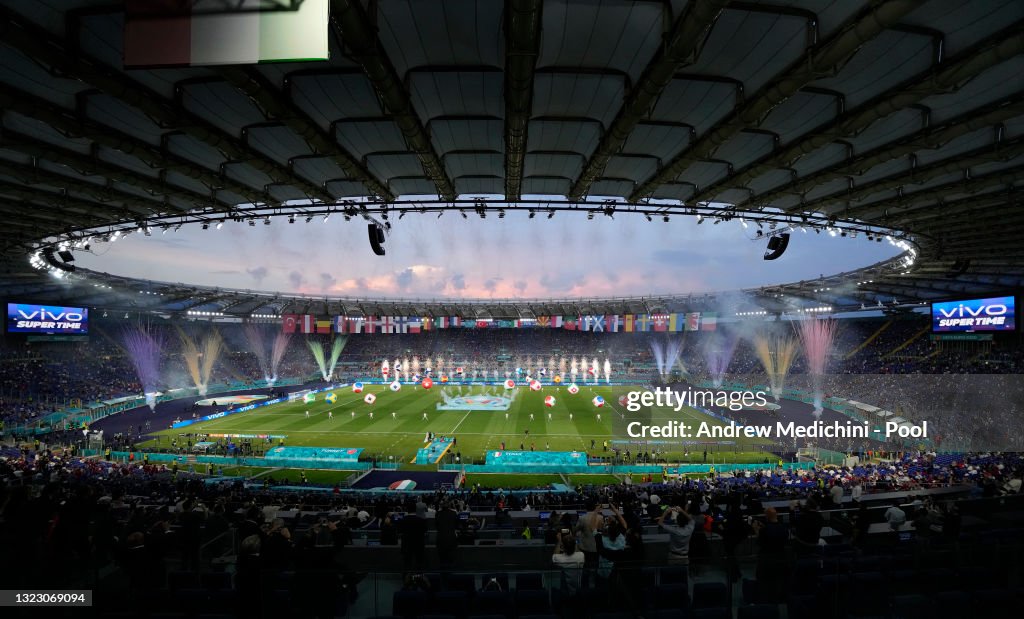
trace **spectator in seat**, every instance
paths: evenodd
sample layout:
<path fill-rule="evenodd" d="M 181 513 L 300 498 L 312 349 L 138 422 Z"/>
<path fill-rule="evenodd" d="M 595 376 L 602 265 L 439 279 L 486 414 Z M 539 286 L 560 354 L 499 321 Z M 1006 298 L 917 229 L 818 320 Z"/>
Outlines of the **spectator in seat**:
<path fill-rule="evenodd" d="M 905 511 L 901 509 L 900 504 L 898 500 L 894 500 L 891 506 L 886 511 L 884 514 L 885 521 L 889 524 L 891 529 L 895 531 L 900 529 L 906 522 L 907 517 Z"/>
<path fill-rule="evenodd" d="M 425 545 L 427 529 L 427 522 L 426 518 L 427 510 L 426 504 L 418 501 L 414 515 L 408 515 L 400 522 L 401 540 L 401 550 L 406 570 L 418 570 L 423 568 L 425 561 Z"/>
<path fill-rule="evenodd" d="M 435 515 L 435 526 L 437 530 L 437 538 L 436 543 L 440 566 L 445 567 L 455 563 L 455 553 L 458 542 L 457 535 L 458 523 L 458 515 L 452 506 L 450 502 L 445 502 L 442 507 Z"/>
<path fill-rule="evenodd" d="M 807 499 L 804 507 L 794 519 L 795 536 L 801 547 L 805 550 L 816 547 L 819 543 L 821 530 L 824 524 L 824 520 L 818 510 L 817 502 L 813 497 Z"/>

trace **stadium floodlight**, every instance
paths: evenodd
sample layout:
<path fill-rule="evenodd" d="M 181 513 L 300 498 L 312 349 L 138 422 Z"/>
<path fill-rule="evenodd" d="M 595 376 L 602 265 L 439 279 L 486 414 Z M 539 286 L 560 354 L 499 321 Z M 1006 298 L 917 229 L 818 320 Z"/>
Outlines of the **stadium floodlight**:
<path fill-rule="evenodd" d="M 327 213 L 323 218 L 323 223 L 327 223 L 329 219 L 330 215 L 330 213 Z"/>
<path fill-rule="evenodd" d="M 749 226 L 743 217 L 741 217 L 740 220 L 742 227 L 746 229 L 747 228 L 749 228 Z"/>
<path fill-rule="evenodd" d="M 216 223 L 216 229 L 222 229 L 223 225 L 223 221 Z"/>
<path fill-rule="evenodd" d="M 702 214 L 698 214 L 697 217 L 697 223 L 698 225 L 702 224 L 704 220 L 704 216 Z"/>

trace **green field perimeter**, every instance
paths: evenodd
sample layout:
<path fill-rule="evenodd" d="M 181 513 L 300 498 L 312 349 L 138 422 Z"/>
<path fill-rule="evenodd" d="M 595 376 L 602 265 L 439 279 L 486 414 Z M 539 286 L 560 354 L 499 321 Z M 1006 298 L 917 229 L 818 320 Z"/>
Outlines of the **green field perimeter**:
<path fill-rule="evenodd" d="M 521 388 L 507 413 L 503 411 L 437 411 L 436 404 L 442 400 L 439 385 L 430 390 L 407 385 L 399 392 L 391 392 L 384 386 L 373 385 L 359 395 L 346 388 L 336 390 L 337 402 L 329 405 L 321 392 L 314 403 L 291 402 L 273 405 L 177 429 L 158 432 L 159 439 L 145 443 L 144 447 L 169 446 L 171 438 L 183 433 L 284 434 L 288 446 L 304 446 L 364 448 L 364 456 L 392 458 L 406 466 L 414 458 L 428 431 L 443 436 L 456 436 L 458 442 L 451 452 L 460 451 L 464 463 L 482 459 L 488 450 L 500 449 L 503 440 L 508 450 L 527 449 L 561 451 L 583 450 L 594 456 L 603 456 L 602 442 L 612 439 L 613 417 L 633 415 L 618 404 L 618 397 L 638 387 L 581 386 L 579 394 L 570 395 L 565 387 L 546 386 L 537 393 Z M 734 445 L 710 445 L 708 462 L 761 462 L 771 455 L 760 448 L 771 443 L 762 439 L 747 439 Z M 695 410 L 685 408 L 678 412 L 667 409 L 653 409 L 650 415 L 652 422 L 671 419 L 722 425 L 719 421 Z M 702 462 L 704 446 L 648 445 L 649 450 L 660 449 L 670 461 Z M 498 387 L 463 387 L 463 395 L 481 394 L 485 389 L 494 394 Z M 547 394 L 556 396 L 556 406 L 547 409 L 542 402 Z M 604 397 L 607 404 L 602 408 L 593 407 L 592 398 L 597 395 Z M 366 393 L 376 393 L 377 401 L 371 406 L 362 401 Z M 457 388 L 448 387 L 449 395 L 458 395 Z"/>
<path fill-rule="evenodd" d="M 297 483 L 301 480 L 300 473 L 304 471 L 310 484 L 331 485 L 345 481 L 356 471 L 327 470 L 319 469 L 299 469 L 239 466 L 226 466 L 221 469 L 215 468 L 214 473 L 228 477 L 244 477 L 252 481 L 261 481 L 265 479 L 275 481 L 287 481 Z M 197 465 L 197 471 L 205 472 L 205 465 Z"/>

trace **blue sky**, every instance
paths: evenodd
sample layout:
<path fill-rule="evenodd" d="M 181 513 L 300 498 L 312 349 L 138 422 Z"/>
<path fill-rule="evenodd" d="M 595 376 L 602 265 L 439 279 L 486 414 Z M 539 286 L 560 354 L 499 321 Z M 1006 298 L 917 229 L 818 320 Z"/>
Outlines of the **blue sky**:
<path fill-rule="evenodd" d="M 270 226 L 228 222 L 219 230 L 192 225 L 164 234 L 156 230 L 150 238 L 137 233 L 116 242 L 95 244 L 94 255 L 78 252 L 77 265 L 116 274 L 175 282 L 290 292 L 355 296 L 479 298 L 605 296 L 722 291 L 812 278 L 865 266 L 894 255 L 899 251 L 887 243 L 870 243 L 862 236 L 855 239 L 795 233 L 785 255 L 772 263 L 762 260 L 766 241 L 751 241 L 753 227 L 744 230 L 738 221 L 697 225 L 695 218 L 674 218 L 668 223 L 620 213 L 612 220 L 600 215 L 589 221 L 582 214 L 560 213 L 550 220 L 541 215 L 530 221 L 525 213 L 510 213 L 502 220 L 492 213 L 484 221 L 470 211 L 468 220 L 452 212 L 439 219 L 436 214 L 410 214 L 398 221 L 394 216 L 384 258 L 373 255 L 369 247 L 365 222 L 334 217 L 324 224 L 319 217 L 307 224 L 301 219 L 292 225 L 278 216 Z"/>

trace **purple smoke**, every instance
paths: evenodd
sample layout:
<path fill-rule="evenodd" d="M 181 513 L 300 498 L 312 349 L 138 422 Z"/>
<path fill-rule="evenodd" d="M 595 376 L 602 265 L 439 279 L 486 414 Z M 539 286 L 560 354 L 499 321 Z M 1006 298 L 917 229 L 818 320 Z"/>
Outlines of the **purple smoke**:
<path fill-rule="evenodd" d="M 151 333 L 146 327 L 139 326 L 125 329 L 122 338 L 126 350 L 133 365 L 151 409 L 155 407 L 155 393 L 159 383 L 159 373 L 160 361 L 163 345 L 163 338 L 158 334 Z"/>

